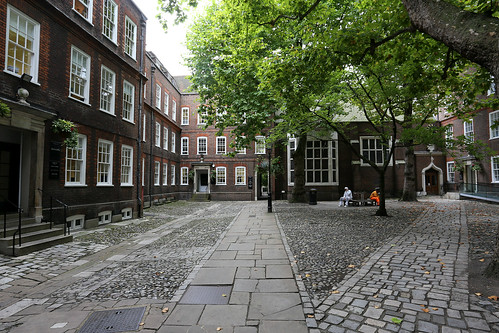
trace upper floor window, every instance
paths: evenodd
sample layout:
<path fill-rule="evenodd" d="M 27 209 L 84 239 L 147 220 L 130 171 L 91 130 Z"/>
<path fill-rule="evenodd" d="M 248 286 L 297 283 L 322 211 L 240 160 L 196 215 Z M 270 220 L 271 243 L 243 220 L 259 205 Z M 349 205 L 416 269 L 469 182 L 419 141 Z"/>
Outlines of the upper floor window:
<path fill-rule="evenodd" d="M 464 130 L 463 128 L 464 135 L 465 137 L 471 139 L 469 140 L 473 140 L 474 138 L 473 119 L 469 120 L 471 121 L 465 121 L 463 124 Z"/>
<path fill-rule="evenodd" d="M 177 109 L 176 100 L 173 99 L 172 102 L 172 120 L 175 121 L 176 121 L 176 116 L 177 112 L 176 114 Z"/>
<path fill-rule="evenodd" d="M 453 141 L 454 135 L 454 128 L 452 124 L 446 126 L 445 134 L 446 144 L 448 148 L 451 144 L 452 139 Z"/>
<path fill-rule="evenodd" d="M 226 152 L 226 137 L 224 136 L 220 137 L 217 137 L 216 140 L 216 154 L 225 154 Z"/>
<path fill-rule="evenodd" d="M 157 147 L 161 147 L 161 124 L 158 122 L 156 122 L 155 127 L 155 146 Z"/>
<path fill-rule="evenodd" d="M 71 63 L 70 76 L 70 87 L 69 96 L 83 102 L 88 103 L 89 101 L 89 92 L 90 70 L 90 57 L 86 54 L 78 49 L 72 45 Z"/>
<path fill-rule="evenodd" d="M 447 162 L 447 181 L 450 183 L 454 183 L 455 181 L 455 162 L 453 161 L 449 162 Z"/>
<path fill-rule="evenodd" d="M 117 41 L 117 14 L 118 10 L 117 5 L 113 0 L 103 0 L 103 34 L 112 41 L 116 43 Z"/>
<path fill-rule="evenodd" d="M 98 145 L 97 168 L 97 185 L 112 185 L 113 155 L 113 143 L 108 141 L 103 140 L 99 140 Z"/>
<path fill-rule="evenodd" d="M 169 114 L 169 95 L 165 90 L 164 97 L 164 108 L 163 112 L 167 115 Z"/>
<path fill-rule="evenodd" d="M 130 146 L 123 145 L 122 147 L 121 154 L 121 185 L 124 186 L 131 186 L 133 183 L 132 177 L 133 173 L 133 148 Z"/>
<path fill-rule="evenodd" d="M 499 183 L 499 155 L 491 158 L 491 166 L 492 182 L 495 183 Z"/>
<path fill-rule="evenodd" d="M 240 166 L 235 168 L 235 185 L 245 185 L 246 183 L 246 167 Z"/>
<path fill-rule="evenodd" d="M 182 167 L 181 170 L 181 185 L 188 185 L 188 174 L 189 172 L 188 167 Z"/>
<path fill-rule="evenodd" d="M 168 137 L 169 139 L 168 129 L 167 127 L 163 127 L 163 148 L 164 150 L 168 150 L 168 141 L 169 143 Z"/>
<path fill-rule="evenodd" d="M 155 161 L 154 164 L 154 184 L 155 186 L 159 186 L 160 184 L 160 163 L 159 161 Z"/>
<path fill-rule="evenodd" d="M 369 160 L 378 165 L 382 165 L 384 163 L 387 153 L 387 149 L 383 145 L 381 139 L 373 137 L 361 137 L 361 154 L 365 159 Z M 361 164 L 365 165 L 367 164 L 363 159 Z"/>
<path fill-rule="evenodd" d="M 167 163 L 163 163 L 163 185 L 167 185 L 168 173 L 168 165 Z"/>
<path fill-rule="evenodd" d="M 197 154 L 199 155 L 201 154 L 206 155 L 207 153 L 207 138 L 205 137 L 198 137 L 197 141 Z"/>
<path fill-rule="evenodd" d="M 175 134 L 172 130 L 171 143 L 171 152 L 174 153 L 176 152 L 176 132 Z"/>
<path fill-rule="evenodd" d="M 181 140 L 181 155 L 188 155 L 189 147 L 189 138 L 187 137 L 182 137 Z"/>
<path fill-rule="evenodd" d="M 134 122 L 134 109 L 135 91 L 135 87 L 130 83 L 124 80 L 123 85 L 123 116 L 122 114 L 123 119 L 132 122 Z"/>
<path fill-rule="evenodd" d="M 83 135 L 79 135 L 78 140 L 78 145 L 74 148 L 66 148 L 66 164 L 65 168 L 66 172 L 65 176 L 65 185 L 85 185 L 86 163 L 86 146 L 87 138 Z"/>
<path fill-rule="evenodd" d="M 266 151 L 265 138 L 264 136 L 256 136 L 255 139 L 256 139 L 255 146 L 255 154 L 265 154 Z"/>
<path fill-rule="evenodd" d="M 73 9 L 77 12 L 88 21 L 91 22 L 92 20 L 92 16 L 93 0 L 74 0 Z"/>
<path fill-rule="evenodd" d="M 499 138 L 499 110 L 496 110 L 496 111 L 489 113 L 489 119 L 490 135 L 490 139 L 494 139 Z"/>
<path fill-rule="evenodd" d="M 182 112 L 181 125 L 189 125 L 189 108 L 185 107 L 183 107 L 181 111 Z"/>
<path fill-rule="evenodd" d="M 161 86 L 158 84 L 156 84 L 155 104 L 156 108 L 161 109 Z"/>
<path fill-rule="evenodd" d="M 104 66 L 102 66 L 101 73 L 101 90 L 100 110 L 109 113 L 114 114 L 114 106 L 115 100 L 114 96 L 115 88 L 115 73 L 110 70 Z"/>
<path fill-rule="evenodd" d="M 226 168 L 224 167 L 217 167 L 216 170 L 216 184 L 219 185 L 226 185 Z"/>
<path fill-rule="evenodd" d="M 136 59 L 136 37 L 137 27 L 135 23 L 128 17 L 126 17 L 125 20 L 125 43 L 124 48 L 125 54 L 129 55 L 131 58 Z"/>
<path fill-rule="evenodd" d="M 176 176 L 175 173 L 176 175 L 175 169 L 176 171 L 175 165 L 171 165 L 171 185 L 175 185 L 176 184 L 175 180 Z"/>
<path fill-rule="evenodd" d="M 40 31 L 40 24 L 30 18 L 12 7 L 8 5 L 7 10 L 7 47 L 5 61 L 5 67 L 6 71 L 15 75 L 20 76 L 27 74 L 32 77 L 33 82 L 38 82 L 38 69 L 39 53 Z"/>
<path fill-rule="evenodd" d="M 207 123 L 206 119 L 207 113 L 206 111 L 200 112 L 198 110 L 198 124 L 201 125 L 205 125 Z"/>
<path fill-rule="evenodd" d="M 145 142 L 146 142 L 146 123 L 147 119 L 146 114 L 143 115 L 142 130 L 142 141 Z"/>

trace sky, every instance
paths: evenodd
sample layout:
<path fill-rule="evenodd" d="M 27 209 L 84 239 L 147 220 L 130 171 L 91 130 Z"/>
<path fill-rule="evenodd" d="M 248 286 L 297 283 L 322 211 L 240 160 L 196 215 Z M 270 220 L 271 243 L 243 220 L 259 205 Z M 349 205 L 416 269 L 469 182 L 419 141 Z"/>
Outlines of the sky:
<path fill-rule="evenodd" d="M 156 17 L 157 11 L 157 0 L 134 0 L 135 3 L 145 15 L 147 18 L 146 41 L 146 50 L 154 53 L 169 72 L 174 76 L 189 75 L 190 71 L 183 63 L 182 57 L 187 55 L 188 51 L 185 45 L 185 41 L 187 28 L 190 23 L 189 19 L 193 15 L 190 15 L 187 21 L 180 25 L 173 25 L 173 19 L 168 29 L 168 34 L 164 30 Z"/>

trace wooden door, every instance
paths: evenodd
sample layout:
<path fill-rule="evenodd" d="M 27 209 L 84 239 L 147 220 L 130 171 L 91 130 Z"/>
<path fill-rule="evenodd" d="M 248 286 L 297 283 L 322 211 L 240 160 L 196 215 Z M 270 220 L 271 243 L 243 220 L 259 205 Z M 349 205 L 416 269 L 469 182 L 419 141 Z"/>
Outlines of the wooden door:
<path fill-rule="evenodd" d="M 426 190 L 427 194 L 432 195 L 437 195 L 439 194 L 439 190 L 438 173 L 437 171 L 432 169 L 433 170 L 430 170 L 426 171 L 425 177 L 426 181 Z"/>

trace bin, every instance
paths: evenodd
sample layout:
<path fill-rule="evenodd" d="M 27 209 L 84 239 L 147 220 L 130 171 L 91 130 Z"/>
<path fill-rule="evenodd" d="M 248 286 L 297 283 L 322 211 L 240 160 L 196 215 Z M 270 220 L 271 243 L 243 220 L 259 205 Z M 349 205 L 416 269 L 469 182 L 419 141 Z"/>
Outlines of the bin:
<path fill-rule="evenodd" d="M 309 204 L 312 205 L 316 205 L 317 203 L 317 190 L 315 189 L 310 189 L 309 192 Z"/>

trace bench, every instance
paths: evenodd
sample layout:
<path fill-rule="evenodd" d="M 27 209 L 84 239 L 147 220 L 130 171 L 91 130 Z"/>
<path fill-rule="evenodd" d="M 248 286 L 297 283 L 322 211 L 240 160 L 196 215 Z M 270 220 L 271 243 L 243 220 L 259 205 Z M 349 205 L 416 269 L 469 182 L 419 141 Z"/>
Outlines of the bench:
<path fill-rule="evenodd" d="M 364 192 L 353 192 L 353 198 L 350 202 L 349 200 L 349 206 L 358 206 L 375 205 L 375 201 L 369 199 L 369 194 L 366 195 Z"/>

